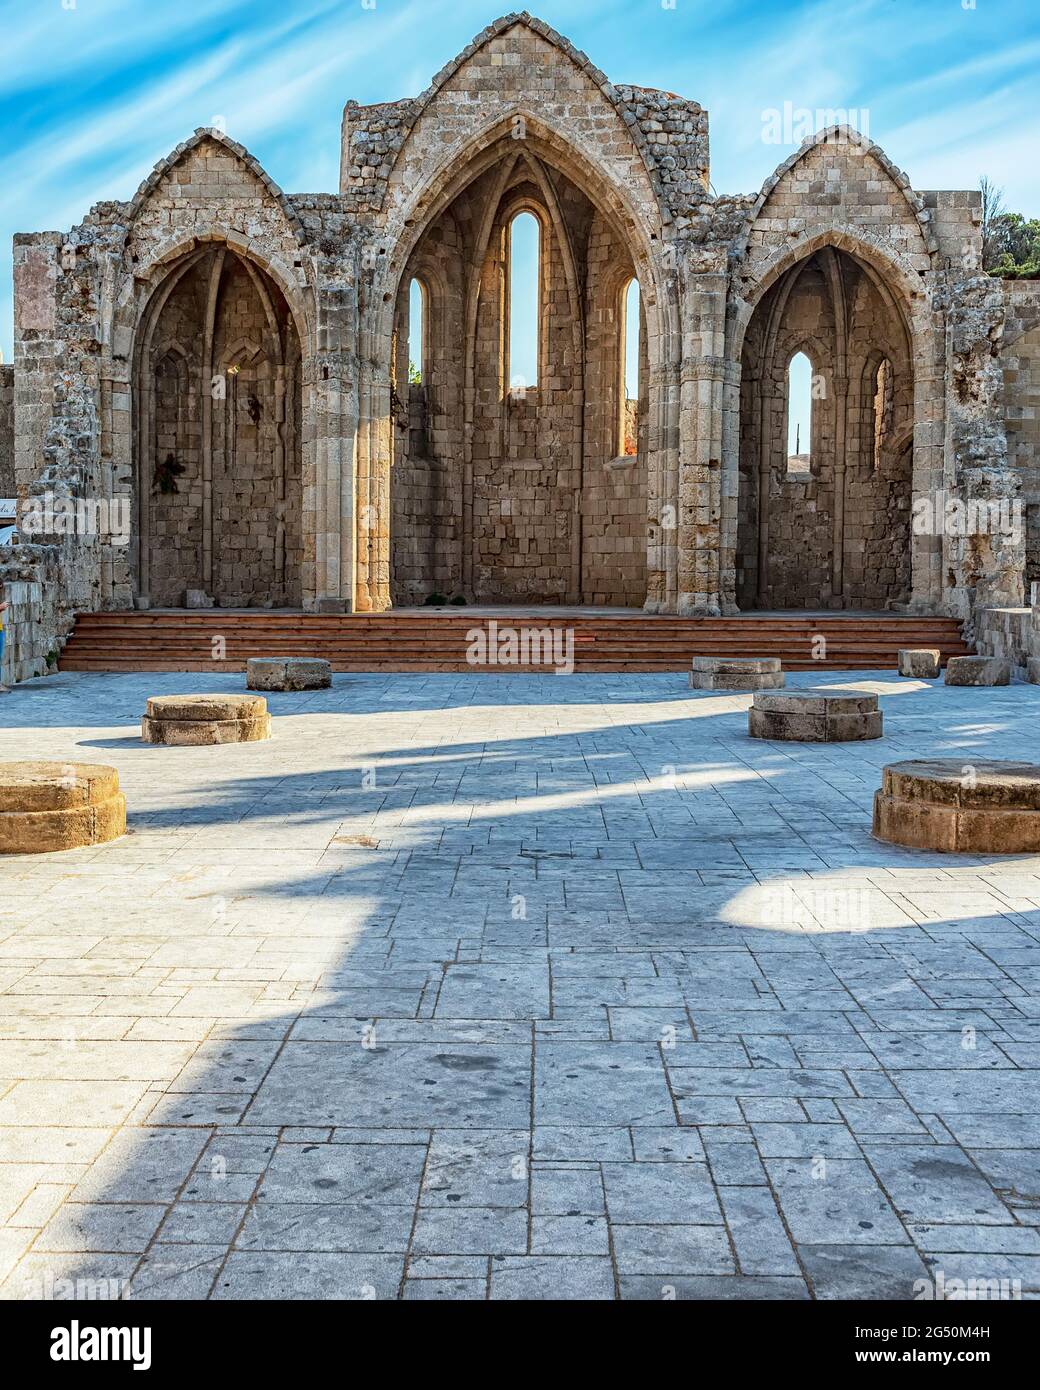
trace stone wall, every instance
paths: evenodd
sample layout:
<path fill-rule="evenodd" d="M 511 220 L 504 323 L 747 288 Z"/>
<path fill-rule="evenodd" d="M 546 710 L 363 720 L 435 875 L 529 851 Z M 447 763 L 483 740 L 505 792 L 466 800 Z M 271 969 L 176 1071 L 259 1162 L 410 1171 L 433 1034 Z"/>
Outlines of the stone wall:
<path fill-rule="evenodd" d="M 978 610 L 973 626 L 976 650 L 981 655 L 998 657 L 1011 663 L 1015 676 L 1022 679 L 1040 683 L 1040 606 L 1036 607 L 990 608 Z"/>
<path fill-rule="evenodd" d="M 14 483 L 21 492 L 129 502 L 135 524 L 130 548 L 87 538 L 62 556 L 50 643 L 61 643 L 71 610 L 176 601 L 192 586 L 226 602 L 300 604 L 314 611 L 377 611 L 442 593 L 492 601 L 577 600 L 683 614 L 729 613 L 758 600 L 808 607 L 900 605 L 972 619 L 976 609 L 1014 607 L 1040 566 L 1040 482 L 1036 461 L 1037 290 L 979 274 L 979 196 L 969 192 L 918 192 L 877 147 L 838 129 L 810 139 L 755 194 L 715 195 L 709 185 L 708 114 L 686 97 L 613 83 L 584 55 L 542 22 L 517 14 L 493 23 L 416 98 L 345 109 L 339 192 L 285 195 L 249 153 L 221 132 L 200 130 L 160 161 L 131 201 L 98 203 L 75 228 L 15 237 L 15 370 L 0 377 L 0 470 L 5 386 L 14 391 Z M 518 207 L 542 219 L 542 362 L 537 383 L 520 398 L 508 390 L 506 230 Z M 948 489 L 959 498 L 1027 501 L 1027 541 L 907 532 L 907 509 Z M 828 390 L 819 403 L 809 478 L 787 476 L 783 389 L 787 358 L 808 345 Z M 641 285 L 641 400 L 621 399 L 619 296 L 633 275 Z M 407 291 L 414 276 L 428 289 L 428 346 L 421 388 L 407 380 Z M 875 452 L 874 382 L 881 358 L 894 367 L 884 437 Z M 167 455 L 184 468 L 177 492 L 152 492 Z M 237 381 L 224 399 L 212 398 L 212 380 L 237 365 Z M 228 258 L 228 280 L 202 276 L 221 254 Z M 618 452 L 623 421 L 636 453 Z M 760 594 L 759 549 L 771 581 Z"/>
<path fill-rule="evenodd" d="M 1026 523 L 1026 593 L 1031 583 L 1040 582 L 1040 283 L 1033 281 L 1006 281 L 1003 286 L 1006 305 L 1006 314 L 1000 354 L 1002 363 L 1008 443 L 1008 464 L 1019 476 Z"/>
<path fill-rule="evenodd" d="M 14 367 L 9 364 L 0 364 L 0 498 L 11 498 L 16 495 L 15 482 L 14 438 Z"/>
<path fill-rule="evenodd" d="M 10 607 L 5 616 L 5 644 L 2 676 L 8 684 L 54 673 L 60 652 L 72 629 L 76 610 L 90 605 L 83 598 L 90 593 L 91 574 L 97 569 L 97 557 L 91 547 L 72 537 L 47 546 L 22 542 L 0 550 L 0 585 Z"/>

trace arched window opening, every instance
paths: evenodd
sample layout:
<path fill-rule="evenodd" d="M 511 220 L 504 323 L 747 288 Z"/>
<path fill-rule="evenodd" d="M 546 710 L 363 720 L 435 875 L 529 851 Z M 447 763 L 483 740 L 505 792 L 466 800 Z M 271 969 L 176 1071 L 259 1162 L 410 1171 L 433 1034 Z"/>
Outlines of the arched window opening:
<path fill-rule="evenodd" d="M 893 419 L 893 373 L 890 361 L 886 357 L 878 366 L 874 381 L 873 416 L 873 464 L 875 472 L 881 469 L 882 453 L 891 435 Z"/>
<path fill-rule="evenodd" d="M 426 328 L 426 290 L 424 284 L 417 278 L 413 278 L 409 285 L 408 356 L 408 380 L 410 385 L 420 385 L 425 382 L 427 373 Z"/>
<path fill-rule="evenodd" d="M 811 454 L 813 395 L 813 366 L 805 352 L 796 352 L 790 360 L 787 373 L 787 463 L 786 472 L 789 477 L 805 476 L 811 472 Z"/>
<path fill-rule="evenodd" d="M 508 380 L 511 393 L 521 395 L 527 389 L 537 385 L 538 376 L 540 311 L 540 223 L 531 212 L 521 211 L 514 216 L 509 226 L 508 363 Z"/>
<path fill-rule="evenodd" d="M 619 393 L 620 408 L 618 455 L 635 456 L 638 452 L 638 408 L 640 396 L 640 291 L 638 281 L 633 277 L 622 290 L 620 310 L 621 326 L 620 338 L 621 354 Z"/>

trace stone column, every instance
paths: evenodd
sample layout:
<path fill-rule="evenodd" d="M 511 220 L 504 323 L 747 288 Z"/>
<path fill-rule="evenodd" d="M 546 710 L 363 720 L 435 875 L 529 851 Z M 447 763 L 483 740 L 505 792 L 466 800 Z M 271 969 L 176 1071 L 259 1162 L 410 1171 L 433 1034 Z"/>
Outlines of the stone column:
<path fill-rule="evenodd" d="M 644 611 L 655 613 L 675 612 L 677 600 L 678 470 L 678 423 L 680 400 L 678 364 L 670 362 L 650 370 L 648 387 L 649 401 L 647 439 L 647 595 Z"/>
<path fill-rule="evenodd" d="M 834 475 L 832 553 L 832 605 L 844 606 L 845 501 L 847 464 L 846 449 L 849 383 L 847 377 L 835 375 L 832 379 L 835 409 Z"/>
<path fill-rule="evenodd" d="M 935 511 L 946 515 L 943 530 L 943 571 L 948 585 L 951 575 L 954 582 L 944 596 L 944 607 L 955 615 L 970 619 L 976 608 L 1021 606 L 1024 598 L 1025 530 L 1018 473 L 1008 468 L 1003 373 L 999 355 L 1005 310 L 1002 281 L 983 275 L 971 275 L 950 284 L 946 339 L 947 373 L 945 474 L 954 497 L 936 498 Z"/>
<path fill-rule="evenodd" d="M 725 359 L 725 314 L 727 283 L 724 271 L 715 267 L 687 276 L 682 299 L 682 357 L 679 454 L 678 613 L 685 615 L 717 615 L 721 614 L 720 555 L 722 547 L 723 490 L 721 473 L 724 393 L 732 386 Z"/>
<path fill-rule="evenodd" d="M 741 363 L 726 360 L 723 365 L 723 401 L 721 482 L 722 504 L 720 554 L 720 605 L 723 616 L 732 616 L 739 612 L 736 590 L 736 576 L 740 473 L 739 468 L 740 428 Z"/>
<path fill-rule="evenodd" d="M 767 608 L 769 604 L 769 558 L 770 488 L 773 459 L 772 413 L 775 400 L 775 385 L 770 366 L 764 364 L 757 381 L 758 431 L 757 547 L 756 599 L 758 608 Z"/>
<path fill-rule="evenodd" d="M 56 296 L 60 234 L 53 232 L 35 234 L 19 234 L 14 236 L 14 311 L 15 327 L 14 350 L 14 392 L 15 484 L 20 496 L 34 482 L 43 465 L 43 449 L 52 415 L 54 382 L 56 367 Z"/>
<path fill-rule="evenodd" d="M 355 542 L 357 508 L 365 502 L 359 491 L 358 446 L 360 442 L 359 369 L 357 350 L 357 304 L 355 286 L 326 270 L 317 292 L 317 352 L 310 361 L 304 348 L 304 500 L 305 552 L 313 546 L 313 580 L 305 567 L 304 599 L 306 607 L 329 612 L 353 611 L 357 603 L 359 557 Z"/>
<path fill-rule="evenodd" d="M 914 357 L 914 421 L 912 469 L 911 556 L 912 583 L 911 612 L 939 614 L 943 606 L 943 547 L 941 535 L 913 524 L 922 507 L 931 507 L 944 482 L 944 458 L 946 449 L 945 375 L 942 359 L 944 352 L 943 334 L 929 331 L 928 339 L 937 338 L 938 363 L 927 360 L 919 351 Z"/>

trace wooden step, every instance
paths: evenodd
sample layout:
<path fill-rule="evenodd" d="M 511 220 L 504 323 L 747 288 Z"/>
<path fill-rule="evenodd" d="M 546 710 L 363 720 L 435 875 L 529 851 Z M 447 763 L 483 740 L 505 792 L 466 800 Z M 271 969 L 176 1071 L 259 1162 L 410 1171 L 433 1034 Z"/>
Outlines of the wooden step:
<path fill-rule="evenodd" d="M 874 616 L 802 615 L 683 618 L 670 615 L 531 612 L 489 615 L 462 609 L 450 612 L 332 615 L 263 610 L 207 610 L 86 613 L 79 615 L 58 667 L 68 671 L 243 671 L 248 656 L 290 654 L 323 657 L 339 672 L 468 672 L 500 674 L 547 670 L 545 666 L 472 666 L 466 661 L 469 631 L 496 622 L 499 629 L 561 628 L 573 634 L 575 669 L 579 672 L 686 672 L 694 655 L 779 656 L 788 670 L 894 669 L 901 646 L 938 647 L 944 658 L 968 653 L 956 619 L 882 614 Z M 826 638 L 825 658 L 814 661 L 814 639 Z M 223 639 L 219 660 L 214 658 L 216 638 Z"/>

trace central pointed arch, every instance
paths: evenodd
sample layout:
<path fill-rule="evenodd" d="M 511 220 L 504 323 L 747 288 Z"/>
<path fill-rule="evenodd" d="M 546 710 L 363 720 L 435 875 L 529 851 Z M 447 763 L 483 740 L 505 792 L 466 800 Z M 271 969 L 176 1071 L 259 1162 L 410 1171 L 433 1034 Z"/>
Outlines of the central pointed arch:
<path fill-rule="evenodd" d="M 397 399 L 393 442 L 385 446 L 397 459 L 419 439 L 432 455 L 418 471 L 398 463 L 390 471 L 400 498 L 414 484 L 436 514 L 458 513 L 452 563 L 443 560 L 447 521 L 431 529 L 390 500 L 391 534 L 387 561 L 394 576 L 395 602 L 422 602 L 419 574 L 425 564 L 427 594 L 455 587 L 465 598 L 499 595 L 478 543 L 488 505 L 472 461 L 487 456 L 518 459 L 543 486 L 566 474 L 566 518 L 551 523 L 568 533 L 553 561 L 566 573 L 558 590 L 504 587 L 502 596 L 643 606 L 649 596 L 650 502 L 668 490 L 669 457 L 660 443 L 678 432 L 664 413 L 677 410 L 677 393 L 664 390 L 678 327 L 674 292 L 669 295 L 660 226 L 578 144 L 517 109 L 491 121 L 440 167 L 401 209 L 371 270 L 370 302 L 391 359 L 399 357 L 406 287 L 413 277 L 439 282 L 447 297 L 429 296 L 429 332 L 435 336 L 437 320 L 454 324 L 447 337 L 462 344 L 461 385 L 457 390 L 433 362 L 421 401 L 406 399 L 401 365 L 391 368 L 390 400 Z M 490 386 L 482 374 L 489 358 L 506 352 L 485 312 L 503 256 L 502 217 L 527 209 L 542 222 L 544 253 L 559 278 L 543 312 L 566 303 L 566 382 L 556 387 L 561 405 L 536 433 L 522 425 L 523 406 L 503 410 L 488 440 L 486 410 Z M 600 378 L 616 393 L 621 376 L 598 366 L 598 355 L 606 350 L 587 320 L 591 303 L 600 304 L 598 286 L 590 289 L 586 262 L 589 236 L 603 242 L 625 273 L 602 285 L 602 308 L 595 311 L 620 333 L 618 286 L 634 279 L 640 283 L 641 348 L 646 357 L 638 456 L 618 457 L 617 426 L 624 402 L 615 401 L 600 423 Z M 528 525 L 503 497 L 498 525 L 529 545 Z M 359 578 L 368 539 L 368 575 L 384 561 L 380 543 L 359 535 Z M 451 462 L 440 444 L 455 433 L 461 445 L 459 477 L 449 481 Z M 613 588 L 605 572 L 610 550 L 623 556 L 623 576 Z M 462 262 L 455 291 L 442 263 L 454 252 Z M 595 400 L 585 390 L 589 371 L 598 384 Z M 415 429 L 415 410 L 426 412 L 422 429 Z"/>

